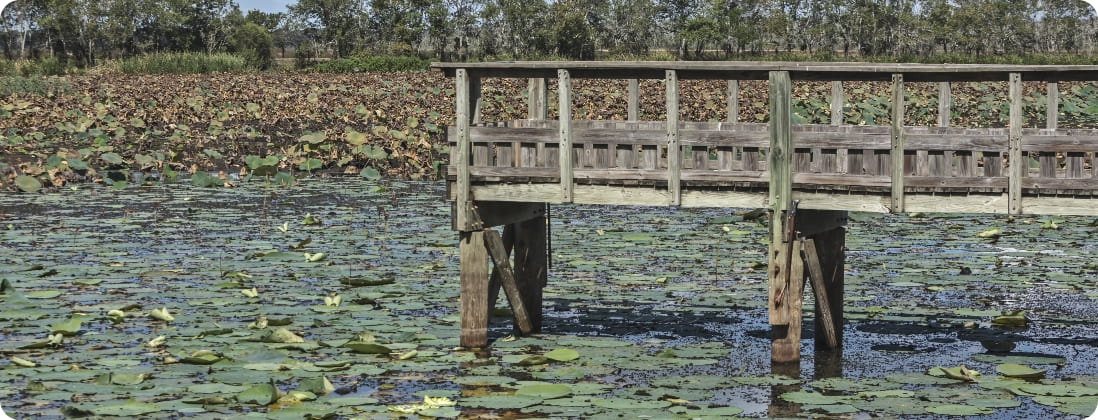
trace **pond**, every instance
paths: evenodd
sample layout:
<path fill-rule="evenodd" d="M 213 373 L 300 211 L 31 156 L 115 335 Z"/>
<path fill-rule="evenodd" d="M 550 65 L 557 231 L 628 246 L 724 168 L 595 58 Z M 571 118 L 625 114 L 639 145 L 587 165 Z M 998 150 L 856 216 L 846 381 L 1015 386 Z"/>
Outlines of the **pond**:
<path fill-rule="evenodd" d="M 680 418 L 969 415 L 973 418 L 1077 418 L 1092 413 L 1098 400 L 1098 332 L 1092 327 L 1098 316 L 1098 223 L 1093 218 L 852 214 L 847 236 L 845 341 L 842 353 L 812 353 L 811 293 L 807 293 L 802 363 L 771 366 L 766 315 L 766 222 L 744 219 L 745 210 L 553 206 L 552 265 L 545 295 L 544 334 L 514 338 L 506 302 L 498 302 L 486 352 L 458 348 L 458 252 L 441 183 L 337 179 L 308 179 L 289 189 L 252 181 L 233 189 L 197 188 L 187 184 L 119 189 L 86 184 L 51 195 L 0 194 L 0 342 L 0 405 L 13 417 L 115 416 L 217 418 L 241 416 L 274 418 L 483 417 Z"/>

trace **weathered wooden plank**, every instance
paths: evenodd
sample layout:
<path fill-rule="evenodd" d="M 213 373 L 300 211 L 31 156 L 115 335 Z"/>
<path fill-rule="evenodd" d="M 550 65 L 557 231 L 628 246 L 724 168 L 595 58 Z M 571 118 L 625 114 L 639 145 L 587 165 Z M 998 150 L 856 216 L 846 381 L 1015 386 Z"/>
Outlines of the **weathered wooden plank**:
<path fill-rule="evenodd" d="M 460 265 L 460 346 L 468 348 L 475 348 L 487 346 L 488 302 L 489 284 L 488 261 L 487 251 L 484 244 L 484 231 L 464 231 L 459 233 L 460 239 L 459 245 Z"/>
<path fill-rule="evenodd" d="M 1066 178 L 1085 178 L 1084 169 L 1085 155 L 1081 152 L 1068 152 L 1066 158 Z"/>
<path fill-rule="evenodd" d="M 1003 160 L 1000 152 L 982 152 L 982 158 L 984 170 L 984 176 L 991 177 L 999 177 L 1004 175 L 1002 170 L 1003 166 Z"/>
<path fill-rule="evenodd" d="M 573 194 L 573 170 L 574 158 L 573 154 L 572 109 L 572 87 L 571 78 L 568 70 L 562 69 L 558 71 L 559 122 L 559 157 L 561 195 L 564 202 L 572 202 Z"/>
<path fill-rule="evenodd" d="M 471 82 L 465 69 L 459 69 L 456 73 L 455 82 L 456 104 L 455 116 L 456 124 L 457 146 L 451 154 L 452 164 L 457 167 L 457 184 L 455 190 L 457 194 L 455 206 L 455 227 L 459 230 L 466 231 L 471 230 L 472 197 L 470 193 L 470 167 L 469 160 L 471 151 L 470 138 L 470 130 L 471 114 L 470 105 L 472 101 Z"/>
<path fill-rule="evenodd" d="M 792 171 L 803 173 L 813 172 L 811 167 L 812 159 L 812 149 L 800 148 L 796 148 L 793 152 L 793 156 Z"/>
<path fill-rule="evenodd" d="M 547 284 L 548 258 L 547 226 L 547 219 L 545 215 L 515 224 L 514 267 L 516 282 L 522 294 L 522 298 L 530 319 L 533 332 L 541 332 L 543 314 L 543 307 L 542 303 L 543 291 Z"/>
<path fill-rule="evenodd" d="M 538 166 L 537 157 L 538 155 L 536 143 L 520 143 L 520 149 L 519 166 L 524 167 L 534 167 Z"/>
<path fill-rule="evenodd" d="M 957 151 L 953 153 L 957 163 L 956 177 L 970 177 L 975 174 L 976 162 L 972 152 L 968 151 Z"/>
<path fill-rule="evenodd" d="M 516 327 L 523 336 L 531 333 L 533 329 L 520 289 L 516 281 L 514 271 L 511 266 L 510 258 L 502 239 L 497 231 L 487 228 L 484 232 L 485 246 L 496 270 L 499 274 L 500 281 L 513 313 Z"/>
<path fill-rule="evenodd" d="M 832 301 L 828 295 L 828 282 L 825 276 L 820 257 L 813 239 L 802 240 L 802 247 L 804 251 L 804 265 L 807 269 L 816 300 L 815 311 L 817 315 L 816 323 L 821 326 L 825 348 L 836 348 L 840 345 L 839 337 L 832 313 Z M 841 322 L 838 327 L 841 329 Z M 818 342 L 822 340 L 817 338 Z"/>
<path fill-rule="evenodd" d="M 635 79 L 629 79 L 628 84 L 628 90 L 627 113 L 629 121 L 635 121 L 639 120 L 639 105 L 640 101 L 639 84 L 639 80 L 634 78 Z"/>
<path fill-rule="evenodd" d="M 833 126 L 840 126 L 844 124 L 844 108 L 845 102 L 843 84 L 841 81 L 831 81 L 831 88 L 830 111 L 830 124 Z"/>
<path fill-rule="evenodd" d="M 669 69 L 666 73 L 666 99 L 667 121 L 667 146 L 668 172 L 668 189 L 672 197 L 671 205 L 678 206 L 681 202 L 681 187 L 680 180 L 682 161 L 682 149 L 679 142 L 679 85 L 677 72 Z"/>
<path fill-rule="evenodd" d="M 1056 152 L 1043 151 L 1038 153 L 1040 153 L 1038 158 L 1040 174 L 1041 178 L 1056 178 L 1058 168 L 1059 168 L 1057 156 Z"/>
<path fill-rule="evenodd" d="M 495 145 L 496 153 L 495 165 L 501 167 L 508 167 L 517 166 L 515 163 L 514 143 L 498 143 Z"/>
<path fill-rule="evenodd" d="M 938 110 L 938 127 L 950 127 L 951 122 L 952 110 L 951 83 L 949 82 L 940 82 L 939 85 Z"/>
<path fill-rule="evenodd" d="M 1054 82 L 1050 82 L 1047 86 L 1046 114 L 1047 128 L 1051 130 L 1056 130 L 1058 127 L 1059 105 L 1059 92 L 1058 83 Z"/>
<path fill-rule="evenodd" d="M 814 80 L 887 81 L 890 74 L 903 73 L 909 82 L 972 81 L 1004 81 L 1014 72 L 1034 81 L 1091 81 L 1098 66 L 989 65 L 985 64 L 921 64 L 899 63 L 815 63 L 809 62 L 681 61 L 521 61 L 523 62 L 433 63 L 432 67 L 452 77 L 457 68 L 468 69 L 483 77 L 510 77 L 514 78 L 553 77 L 557 69 L 569 69 L 579 78 L 602 78 L 617 79 L 628 78 L 661 79 L 665 70 L 676 70 L 680 72 L 680 79 L 701 79 L 726 80 L 732 77 L 742 80 L 766 80 L 770 71 L 788 71 L 794 80 Z"/>
<path fill-rule="evenodd" d="M 789 307 L 793 291 L 787 290 L 787 278 L 789 245 L 784 238 L 786 228 L 785 223 L 786 213 L 791 209 L 793 176 L 792 165 L 793 140 L 792 135 L 792 83 L 788 72 L 775 71 L 770 74 L 769 88 L 770 108 L 770 125 L 769 172 L 770 176 L 768 201 L 771 213 L 770 227 L 769 278 L 768 282 L 769 296 L 768 302 L 769 322 L 772 326 L 789 325 L 792 329 Z"/>
<path fill-rule="evenodd" d="M 788 283 L 782 290 L 786 290 L 783 304 L 780 309 L 786 312 L 784 325 L 772 326 L 772 362 L 791 362 L 800 360 L 800 343 L 803 312 L 803 301 L 805 270 L 804 261 L 801 257 L 802 246 L 801 241 L 792 241 L 790 251 L 793 256 L 789 265 L 789 278 Z"/>
<path fill-rule="evenodd" d="M 904 158 L 905 154 L 904 135 L 904 126 L 906 103 L 904 89 L 904 78 L 902 74 L 893 74 L 892 100 L 891 104 L 892 108 L 892 139 L 890 170 L 892 181 L 892 207 L 893 212 L 899 213 L 904 211 Z M 882 169 L 881 173 L 885 173 Z"/>
<path fill-rule="evenodd" d="M 548 111 L 549 105 L 547 78 L 531 78 L 528 82 L 528 118 L 535 120 L 544 120 L 548 118 Z"/>
<path fill-rule="evenodd" d="M 1009 93 L 1010 99 L 1009 126 L 1010 130 L 1009 149 L 1009 188 L 1008 192 L 1009 200 L 1009 214 L 1022 214 L 1023 210 L 1022 199 L 1022 183 L 1027 165 L 1023 162 L 1022 151 L 1023 92 L 1022 85 L 1022 77 L 1020 73 L 1011 73 L 1009 77 Z"/>
<path fill-rule="evenodd" d="M 727 114 L 726 121 L 730 123 L 735 124 L 739 122 L 739 114 L 740 110 L 739 101 L 739 80 L 729 80 L 727 83 Z"/>

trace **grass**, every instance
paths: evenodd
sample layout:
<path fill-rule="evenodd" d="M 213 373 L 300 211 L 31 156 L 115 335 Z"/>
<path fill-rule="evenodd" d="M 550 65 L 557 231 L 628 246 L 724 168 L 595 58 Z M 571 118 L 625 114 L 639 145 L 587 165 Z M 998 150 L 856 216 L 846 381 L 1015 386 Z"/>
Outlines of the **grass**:
<path fill-rule="evenodd" d="M 225 53 L 208 54 L 200 53 L 170 53 L 168 54 L 155 54 L 124 59 L 117 62 L 118 70 L 126 74 L 200 74 L 220 72 L 227 73 L 237 73 L 255 71 L 256 69 L 248 65 L 244 58 Z"/>

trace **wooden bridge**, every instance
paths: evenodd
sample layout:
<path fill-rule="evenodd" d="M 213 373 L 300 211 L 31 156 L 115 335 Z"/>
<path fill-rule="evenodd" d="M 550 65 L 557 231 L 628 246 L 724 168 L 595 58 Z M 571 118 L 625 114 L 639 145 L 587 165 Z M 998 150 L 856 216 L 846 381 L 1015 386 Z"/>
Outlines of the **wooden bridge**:
<path fill-rule="evenodd" d="M 817 348 L 841 346 L 845 212 L 935 212 L 1013 214 L 1098 215 L 1098 171 L 1093 160 L 1098 149 L 1098 129 L 1058 129 L 1058 82 L 1098 81 L 1098 66 L 915 65 L 911 64 L 740 62 L 499 62 L 495 63 L 437 63 L 433 66 L 455 79 L 457 98 L 456 126 L 449 129 L 452 160 L 447 172 L 449 197 L 454 203 L 453 222 L 461 241 L 461 344 L 468 347 L 485 346 L 488 314 L 502 284 L 514 311 L 517 329 L 526 334 L 541 329 L 541 291 L 547 279 L 547 204 L 566 203 L 653 206 L 765 208 L 770 210 L 769 312 L 775 362 L 799 360 L 801 297 L 808 278 L 816 297 Z M 1002 128 L 950 127 L 951 82 L 1006 81 L 1010 112 Z M 628 79 L 628 121 L 582 121 L 573 119 L 572 80 L 580 78 Z M 891 126 L 843 126 L 844 81 L 891 81 Z M 480 85 L 484 78 L 528 78 L 529 119 L 486 123 L 480 117 Z M 680 121 L 680 79 L 728 80 L 728 119 L 719 123 Z M 832 82 L 831 124 L 794 124 L 792 88 L 794 81 Z M 905 82 L 938 82 L 938 127 L 905 127 Z M 769 80 L 769 124 L 737 122 L 739 80 Z M 639 79 L 662 79 L 665 87 L 666 121 L 639 121 Z M 1025 127 L 1023 81 L 1048 83 L 1046 128 Z M 549 80 L 556 79 L 559 119 L 548 120 Z M 504 225 L 502 236 L 491 228 Z M 489 276 L 489 259 L 496 267 Z"/>

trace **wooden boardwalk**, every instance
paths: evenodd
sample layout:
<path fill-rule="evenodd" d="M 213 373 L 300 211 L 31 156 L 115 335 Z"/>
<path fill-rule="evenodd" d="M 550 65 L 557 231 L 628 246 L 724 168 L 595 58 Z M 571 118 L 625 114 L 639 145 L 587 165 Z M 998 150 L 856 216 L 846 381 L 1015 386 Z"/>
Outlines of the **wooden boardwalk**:
<path fill-rule="evenodd" d="M 545 206 L 560 203 L 655 206 L 766 208 L 771 211 L 770 321 L 775 327 L 774 360 L 795 360 L 799 355 L 800 298 L 788 294 L 810 279 L 819 300 L 835 303 L 817 308 L 831 332 L 819 331 L 832 347 L 841 344 L 842 258 L 844 211 L 1098 215 L 1098 173 L 1093 160 L 1098 149 L 1098 129 L 1058 129 L 1058 82 L 1098 81 L 1098 66 L 923 65 L 842 63 L 645 62 L 504 62 L 496 63 L 442 63 L 433 65 L 456 80 L 457 123 L 448 131 L 453 159 L 447 170 L 449 198 L 454 201 L 454 228 L 462 233 L 462 345 L 485 346 L 486 311 L 502 283 L 512 302 L 526 302 L 516 310 L 516 321 L 523 333 L 540 329 L 540 289 L 545 284 L 545 242 Z M 1006 81 L 1010 108 L 1001 128 L 950 127 L 951 82 Z M 573 119 L 572 80 L 578 78 L 629 79 L 628 121 L 583 121 Z M 845 81 L 891 81 L 891 126 L 841 125 Z M 514 121 L 481 122 L 479 109 L 482 78 L 529 78 L 529 119 Z M 729 117 L 723 123 L 680 121 L 679 81 L 689 79 L 727 80 Z M 792 87 L 795 81 L 831 82 L 833 122 L 828 125 L 794 125 Z M 904 96 L 906 82 L 939 83 L 938 127 L 903 126 L 909 105 Z M 769 80 L 770 119 L 766 124 L 737 123 L 739 80 Z M 1022 81 L 1048 83 L 1047 127 L 1024 127 Z M 665 87 L 666 121 L 639 121 L 639 79 L 662 79 Z M 559 119 L 547 119 L 549 90 L 555 84 Z M 492 253 L 498 268 L 488 277 L 486 253 Z M 505 226 L 502 236 L 487 227 Z M 508 255 L 517 252 L 513 267 Z"/>

